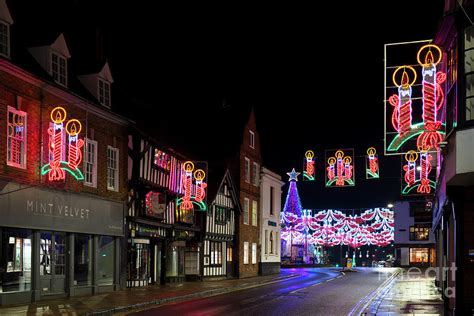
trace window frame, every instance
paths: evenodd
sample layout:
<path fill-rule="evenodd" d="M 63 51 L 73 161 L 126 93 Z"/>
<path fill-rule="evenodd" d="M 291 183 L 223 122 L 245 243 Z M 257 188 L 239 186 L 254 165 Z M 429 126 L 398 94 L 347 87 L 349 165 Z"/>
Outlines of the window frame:
<path fill-rule="evenodd" d="M 0 49 L 0 55 L 1 55 L 7 58 L 10 58 L 11 51 L 10 38 L 10 24 L 7 23 L 3 21 L 0 21 L 0 25 L 2 25 L 6 27 L 6 44 L 5 42 L 6 50 L 6 54 L 4 54 Z"/>
<path fill-rule="evenodd" d="M 16 109 L 8 105 L 7 109 L 6 130 L 7 130 L 6 135 L 6 159 L 7 165 L 13 167 L 23 169 L 27 169 L 27 112 Z M 14 113 L 14 114 L 22 116 L 24 119 L 24 129 L 23 136 L 24 140 L 23 153 L 21 153 L 23 163 L 17 163 L 10 160 L 8 156 L 9 154 L 8 145 L 9 147 L 9 119 L 10 113 Z"/>
<path fill-rule="evenodd" d="M 246 242 L 246 240 L 243 244 L 243 264 L 249 264 L 249 242 Z"/>
<path fill-rule="evenodd" d="M 243 158 L 245 159 L 244 166 L 244 179 L 246 183 L 250 183 L 250 159 L 246 157 Z"/>
<path fill-rule="evenodd" d="M 99 77 L 98 80 L 98 100 L 100 104 L 108 108 L 112 107 L 111 106 L 111 83 L 108 81 L 104 79 Z M 105 96 L 107 95 L 106 90 L 108 90 L 108 104 L 106 101 L 107 97 Z M 101 82 L 103 84 L 103 88 L 101 89 Z M 101 90 L 102 90 L 103 91 L 103 95 L 101 95 Z M 107 85 L 108 89 L 104 89 Z"/>
<path fill-rule="evenodd" d="M 259 177 L 259 165 L 258 163 L 254 161 L 252 165 L 253 167 L 252 173 L 253 175 L 253 181 L 252 181 L 254 186 L 258 187 L 259 185 L 260 180 Z"/>
<path fill-rule="evenodd" d="M 87 138 L 85 138 L 84 155 L 84 160 L 83 164 L 84 172 L 84 185 L 90 187 L 97 188 L 97 164 L 98 142 L 94 140 Z M 92 170 L 92 182 L 88 182 L 86 172 L 87 174 L 87 163 L 89 163 L 88 159 L 87 158 L 88 148 L 88 144 L 89 142 L 94 145 L 94 160 Z"/>
<path fill-rule="evenodd" d="M 249 147 L 253 149 L 255 149 L 255 133 L 251 130 L 249 130 Z"/>
<path fill-rule="evenodd" d="M 55 82 L 64 87 L 68 87 L 68 75 L 67 62 L 67 58 L 59 53 L 55 52 L 56 51 L 51 51 L 51 74 Z M 61 82 L 61 60 L 64 60 L 64 83 Z M 57 79 L 55 78 L 54 65 L 53 67 L 54 61 L 54 56 L 58 57 L 57 58 Z"/>
<path fill-rule="evenodd" d="M 246 198 L 244 198 L 244 212 L 243 221 L 244 225 L 249 225 L 250 215 L 249 216 L 250 210 L 250 199 Z"/>
<path fill-rule="evenodd" d="M 119 149 L 115 147 L 108 145 L 107 148 L 107 190 L 117 192 L 119 191 L 119 161 L 120 163 L 119 156 Z M 116 154 L 115 158 L 116 158 L 115 164 L 116 163 L 114 183 L 114 187 L 109 186 L 109 169 L 111 169 L 109 166 L 109 151 L 117 153 Z"/>
<path fill-rule="evenodd" d="M 252 226 L 257 226 L 258 222 L 258 202 L 254 200 L 252 200 Z"/>
<path fill-rule="evenodd" d="M 256 264 L 257 262 L 257 243 L 252 243 L 252 264 Z"/>

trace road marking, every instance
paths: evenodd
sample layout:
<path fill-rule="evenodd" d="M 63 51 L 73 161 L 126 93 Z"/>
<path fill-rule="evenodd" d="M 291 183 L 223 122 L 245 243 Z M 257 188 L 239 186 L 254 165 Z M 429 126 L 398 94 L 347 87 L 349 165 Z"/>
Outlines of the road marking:
<path fill-rule="evenodd" d="M 293 294 L 303 289 L 307 289 L 305 288 L 310 287 L 325 283 L 329 282 L 337 278 L 343 277 L 342 276 L 341 274 L 340 276 L 328 279 L 324 281 L 321 281 L 312 285 L 305 287 L 303 287 L 299 289 L 294 290 L 288 293 L 289 294 Z"/>

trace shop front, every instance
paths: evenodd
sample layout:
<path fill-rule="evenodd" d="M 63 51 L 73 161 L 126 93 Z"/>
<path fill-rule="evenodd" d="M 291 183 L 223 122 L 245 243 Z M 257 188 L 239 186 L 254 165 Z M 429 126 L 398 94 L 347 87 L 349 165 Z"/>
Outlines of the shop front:
<path fill-rule="evenodd" d="M 119 286 L 120 239 L 123 235 L 123 207 L 122 203 L 67 192 L 31 187 L 22 187 L 13 183 L 3 183 L 0 198 L 0 254 L 0 304 L 26 303 L 43 299 L 90 294 L 116 290 Z"/>

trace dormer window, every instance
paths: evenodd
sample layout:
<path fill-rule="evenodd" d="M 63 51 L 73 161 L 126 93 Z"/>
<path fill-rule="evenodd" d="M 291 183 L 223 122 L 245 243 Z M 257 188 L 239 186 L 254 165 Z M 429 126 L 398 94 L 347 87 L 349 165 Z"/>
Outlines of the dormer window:
<path fill-rule="evenodd" d="M 67 59 L 62 56 L 58 54 L 53 52 L 52 55 L 52 74 L 54 81 L 58 83 L 63 86 L 67 86 Z"/>
<path fill-rule="evenodd" d="M 106 81 L 99 78 L 98 81 L 99 85 L 99 89 L 98 94 L 99 98 L 98 98 L 100 103 L 105 106 L 110 108 L 110 83 Z"/>
<path fill-rule="evenodd" d="M 0 22 L 0 54 L 6 57 L 9 57 L 10 53 L 9 36 L 9 26 L 8 24 L 1 21 Z"/>

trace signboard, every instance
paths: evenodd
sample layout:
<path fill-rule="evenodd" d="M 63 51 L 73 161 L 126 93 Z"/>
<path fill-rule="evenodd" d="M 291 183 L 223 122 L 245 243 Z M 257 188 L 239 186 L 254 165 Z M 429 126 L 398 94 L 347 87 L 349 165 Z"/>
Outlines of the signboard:
<path fill-rule="evenodd" d="M 123 236 L 123 226 L 124 204 L 122 203 L 99 199 L 94 197 L 55 190 L 32 187 L 23 187 L 14 183 L 8 183 L 0 192 L 0 215 L 2 226 L 71 232 L 106 235 Z"/>

